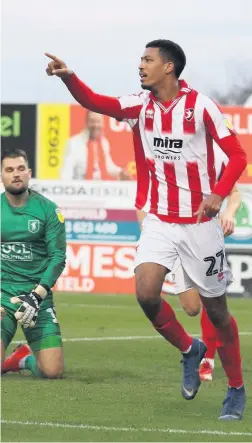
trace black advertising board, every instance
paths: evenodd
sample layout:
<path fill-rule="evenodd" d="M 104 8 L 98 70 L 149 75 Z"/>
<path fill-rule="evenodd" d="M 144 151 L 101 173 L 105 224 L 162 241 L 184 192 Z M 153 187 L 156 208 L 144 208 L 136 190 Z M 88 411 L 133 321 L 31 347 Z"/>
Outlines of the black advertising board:
<path fill-rule="evenodd" d="M 36 162 L 36 110 L 37 108 L 35 104 L 3 104 L 1 107 L 1 149 L 19 148 L 26 151 L 29 161 L 30 166 L 33 172 L 33 178 L 36 174 L 35 168 Z"/>

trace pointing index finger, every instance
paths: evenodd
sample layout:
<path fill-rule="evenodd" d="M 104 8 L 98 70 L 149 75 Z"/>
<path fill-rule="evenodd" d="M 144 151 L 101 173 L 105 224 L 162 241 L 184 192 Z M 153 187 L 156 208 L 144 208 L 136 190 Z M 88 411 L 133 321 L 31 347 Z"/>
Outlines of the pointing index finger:
<path fill-rule="evenodd" d="M 199 224 L 204 214 L 204 210 L 205 210 L 203 202 L 202 202 L 199 207 L 197 211 L 193 214 L 196 216 L 197 216 L 197 220 L 196 223 Z"/>
<path fill-rule="evenodd" d="M 47 52 L 44 54 L 49 58 L 55 61 L 60 61 L 59 58 L 54 55 Z"/>
<path fill-rule="evenodd" d="M 202 218 L 204 214 L 204 210 L 198 212 L 197 223 L 198 225 L 200 223 Z"/>

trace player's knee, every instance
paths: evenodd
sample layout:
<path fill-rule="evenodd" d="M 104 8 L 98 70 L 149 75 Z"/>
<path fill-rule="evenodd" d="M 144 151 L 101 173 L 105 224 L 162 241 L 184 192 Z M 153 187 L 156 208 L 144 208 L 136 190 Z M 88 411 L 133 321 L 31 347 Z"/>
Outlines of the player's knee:
<path fill-rule="evenodd" d="M 149 289 L 147 288 L 144 283 L 141 287 L 141 284 L 137 289 L 136 294 L 137 300 L 142 309 L 147 317 L 152 321 L 154 320 L 156 316 L 160 309 L 161 300 L 160 295 L 159 293 L 155 293 L 155 291 L 151 292 L 147 290 Z"/>
<path fill-rule="evenodd" d="M 191 309 L 193 308 L 187 306 L 185 310 L 184 308 L 185 313 L 188 315 L 190 316 L 188 317 L 197 317 L 195 316 L 199 315 L 200 311 L 200 308 L 195 308 Z"/>
<path fill-rule="evenodd" d="M 160 308 L 161 298 L 160 299 L 160 294 L 158 291 L 150 290 L 150 288 L 146 282 L 145 280 L 139 281 L 138 279 L 138 283 L 136 285 L 136 294 L 137 300 L 142 309 L 148 318 L 152 321 L 156 316 Z"/>
<path fill-rule="evenodd" d="M 154 304 L 160 301 L 160 295 L 157 291 L 157 293 L 149 291 L 148 290 L 145 286 L 141 287 L 136 290 L 136 296 L 138 301 L 140 305 L 145 304 Z"/>
<path fill-rule="evenodd" d="M 143 281 L 136 284 L 136 295 L 137 299 L 140 304 L 150 303 L 154 303 L 159 301 L 160 299 L 160 291 L 147 285 L 149 284 Z"/>
<path fill-rule="evenodd" d="M 42 379 L 43 378 L 52 379 L 57 379 L 62 378 L 64 369 L 64 364 L 63 360 L 59 359 L 59 360 L 53 363 L 48 361 L 42 361 L 38 359 L 37 362 L 38 368 L 41 374 Z"/>
<path fill-rule="evenodd" d="M 186 305 L 181 307 L 183 307 L 183 309 L 187 315 L 193 317 L 198 315 L 200 311 L 200 306 L 194 306 Z"/>
<path fill-rule="evenodd" d="M 138 302 L 148 318 L 153 321 L 160 309 L 161 299 L 160 295 L 162 286 L 165 276 L 166 271 L 164 267 L 155 264 L 145 263 L 146 264 L 139 265 L 136 269 L 136 295 Z"/>
<path fill-rule="evenodd" d="M 42 377 L 42 378 L 53 379 L 59 379 L 63 377 L 63 367 L 52 367 L 50 368 L 46 368 L 40 369 Z"/>
<path fill-rule="evenodd" d="M 192 316 L 193 317 L 198 315 L 201 309 L 201 305 L 198 291 L 195 288 L 191 288 L 179 294 L 179 299 L 181 306 L 188 316 Z"/>
<path fill-rule="evenodd" d="M 152 302 L 158 300 L 160 297 L 161 290 L 165 275 L 166 274 L 160 275 L 155 274 L 155 267 L 153 271 L 153 269 L 146 267 L 146 270 L 143 264 L 137 268 L 136 273 L 136 295 L 139 302 L 143 302 L 148 301 Z"/>

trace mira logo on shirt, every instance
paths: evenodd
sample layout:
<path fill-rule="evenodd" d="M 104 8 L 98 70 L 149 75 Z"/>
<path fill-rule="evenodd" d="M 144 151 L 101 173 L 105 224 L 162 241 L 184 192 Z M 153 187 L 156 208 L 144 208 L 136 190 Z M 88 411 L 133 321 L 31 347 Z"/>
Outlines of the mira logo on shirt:
<path fill-rule="evenodd" d="M 163 160 L 180 160 L 180 156 L 183 145 L 183 140 L 179 139 L 171 139 L 167 137 L 163 138 L 154 137 L 154 148 L 155 158 L 157 158 Z"/>
<path fill-rule="evenodd" d="M 7 242 L 1 244 L 1 260 L 18 261 L 32 261 L 33 257 L 32 250 L 32 246 L 33 245 L 24 243 L 18 242 Z"/>

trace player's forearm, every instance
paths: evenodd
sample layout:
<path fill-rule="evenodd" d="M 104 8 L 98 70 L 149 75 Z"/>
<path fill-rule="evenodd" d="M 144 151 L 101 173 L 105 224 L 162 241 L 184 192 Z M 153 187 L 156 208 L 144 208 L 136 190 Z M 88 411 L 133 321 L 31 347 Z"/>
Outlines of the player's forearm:
<path fill-rule="evenodd" d="M 55 284 L 57 280 L 60 276 L 64 269 L 66 261 L 65 254 L 66 253 L 61 253 L 63 254 L 58 254 L 52 258 L 39 283 L 42 286 L 51 289 Z"/>
<path fill-rule="evenodd" d="M 231 137 L 226 137 L 218 141 L 219 145 L 229 158 L 229 161 L 221 178 L 214 188 L 213 193 L 220 195 L 223 199 L 228 196 L 247 165 L 247 158 L 245 152 L 240 145 L 238 139 L 234 136 L 229 136 Z"/>
<path fill-rule="evenodd" d="M 227 198 L 227 206 L 225 212 L 229 214 L 230 216 L 234 217 L 239 208 L 241 204 L 241 196 L 239 191 L 237 190 L 239 189 L 234 189 Z"/>
<path fill-rule="evenodd" d="M 72 95 L 82 106 L 94 112 L 95 112 L 111 116 L 120 119 L 121 113 L 121 107 L 118 99 L 116 98 L 106 96 L 97 94 L 93 91 L 74 74 L 63 80 Z"/>

